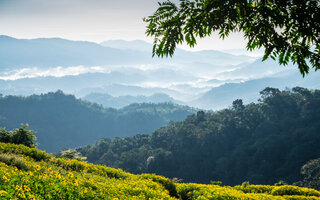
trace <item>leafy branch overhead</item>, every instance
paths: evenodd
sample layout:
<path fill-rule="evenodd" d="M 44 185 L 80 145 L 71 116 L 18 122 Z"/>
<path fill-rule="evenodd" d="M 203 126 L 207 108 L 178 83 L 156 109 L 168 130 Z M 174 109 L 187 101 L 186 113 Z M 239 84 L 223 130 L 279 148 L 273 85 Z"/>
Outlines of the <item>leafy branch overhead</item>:
<path fill-rule="evenodd" d="M 169 1 L 159 3 L 159 7 L 153 15 L 143 19 L 148 23 L 146 32 L 147 36 L 154 36 L 153 56 L 173 56 L 175 50 L 178 44 L 187 43 L 190 47 L 194 47 L 197 43 L 197 38 L 202 38 L 208 36 L 217 31 L 222 39 L 226 37 L 232 32 L 243 32 L 244 36 L 247 40 L 247 50 L 252 50 L 258 48 L 265 47 L 265 52 L 263 58 L 265 60 L 270 57 L 275 60 L 278 59 L 279 64 L 286 65 L 290 62 L 297 64 L 300 71 L 303 76 L 309 72 L 311 67 L 317 70 L 320 68 L 320 0 L 180 0 L 180 4 L 177 5 Z"/>

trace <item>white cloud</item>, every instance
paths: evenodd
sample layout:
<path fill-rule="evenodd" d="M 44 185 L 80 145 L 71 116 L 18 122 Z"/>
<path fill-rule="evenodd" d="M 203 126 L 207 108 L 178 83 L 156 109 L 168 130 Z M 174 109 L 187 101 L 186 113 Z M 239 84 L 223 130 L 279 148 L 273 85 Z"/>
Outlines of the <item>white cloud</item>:
<path fill-rule="evenodd" d="M 0 79 L 3 80 L 15 80 L 25 78 L 48 77 L 49 76 L 57 77 L 70 76 L 75 76 L 86 73 L 107 73 L 107 70 L 99 66 L 89 67 L 81 66 L 77 66 L 65 67 L 65 68 L 58 66 L 58 67 L 42 70 L 44 69 L 39 69 L 36 67 L 30 68 L 26 68 L 0 73 Z"/>

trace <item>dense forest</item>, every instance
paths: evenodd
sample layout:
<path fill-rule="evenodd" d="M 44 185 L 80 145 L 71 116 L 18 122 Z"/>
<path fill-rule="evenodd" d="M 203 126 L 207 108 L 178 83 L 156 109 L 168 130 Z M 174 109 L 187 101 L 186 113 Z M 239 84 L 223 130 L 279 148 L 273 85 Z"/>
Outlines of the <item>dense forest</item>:
<path fill-rule="evenodd" d="M 235 185 L 246 181 L 257 184 L 273 184 L 281 180 L 291 184 L 302 179 L 300 172 L 301 167 L 308 161 L 320 157 L 320 90 L 310 90 L 300 87 L 296 87 L 291 90 L 280 91 L 279 89 L 267 87 L 260 92 L 260 98 L 258 102 L 244 105 L 240 99 L 235 100 L 230 108 L 213 113 L 208 113 L 201 111 L 187 117 L 183 122 L 171 122 L 168 126 L 158 129 L 151 135 L 138 134 L 132 137 L 110 139 L 106 138 L 98 141 L 94 144 L 82 147 L 77 150 L 91 162 L 119 168 L 134 173 L 141 173 L 145 172 L 158 174 L 173 178 L 183 179 L 184 182 L 195 182 L 208 183 L 212 181 L 220 181 L 228 185 Z"/>
<path fill-rule="evenodd" d="M 150 103 L 132 104 L 120 109 L 107 108 L 97 104 L 88 102 L 78 99 L 72 95 L 67 95 L 60 91 L 40 95 L 22 96 L 0 96 L 0 127 L 4 127 L 8 129 L 19 127 L 21 123 L 28 123 L 31 129 L 36 130 L 36 135 L 39 144 L 38 147 L 49 152 L 57 152 L 64 148 L 73 148 L 92 143 L 104 137 L 113 138 L 117 136 L 122 137 L 132 136 L 138 133 L 143 133 L 148 134 L 160 127 L 166 125 L 172 120 L 182 120 L 187 116 L 197 111 L 187 106 L 182 106 L 170 103 L 148 104 Z"/>

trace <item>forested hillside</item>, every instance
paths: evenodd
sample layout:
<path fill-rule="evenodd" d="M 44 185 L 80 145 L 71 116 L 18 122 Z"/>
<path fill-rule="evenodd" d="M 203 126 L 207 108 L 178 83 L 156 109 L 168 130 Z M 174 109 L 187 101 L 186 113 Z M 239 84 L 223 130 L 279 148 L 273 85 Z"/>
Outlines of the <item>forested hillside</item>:
<path fill-rule="evenodd" d="M 8 129 L 12 129 L 20 126 L 20 123 L 29 123 L 30 128 L 37 131 L 36 135 L 38 139 L 39 148 L 51 152 L 56 152 L 64 148 L 72 148 L 92 143 L 104 137 L 112 138 L 132 136 L 138 133 L 143 133 L 148 134 L 160 127 L 165 125 L 171 120 L 182 120 L 187 116 L 197 111 L 186 106 L 181 106 L 169 103 L 149 104 L 133 104 L 118 110 L 111 108 L 105 108 L 100 105 L 87 102 L 77 99 L 72 95 L 67 95 L 60 91 L 39 95 L 34 95 L 25 97 L 21 96 L 8 96 L 0 97 L 0 127 L 4 127 Z"/>
<path fill-rule="evenodd" d="M 157 130 L 151 135 L 137 135 L 133 137 L 110 139 L 103 139 L 92 145 L 85 146 L 77 149 L 91 162 L 119 168 L 135 173 L 140 173 L 144 172 L 161 174 L 171 178 L 176 177 L 181 178 L 185 181 L 208 183 L 212 180 L 218 180 L 226 184 L 234 185 L 247 181 L 257 184 L 272 184 L 281 180 L 291 183 L 301 180 L 300 169 L 307 161 L 320 157 L 320 90 L 312 90 L 296 87 L 291 90 L 280 91 L 274 88 L 266 88 L 260 92 L 260 102 L 244 105 L 240 99 L 234 101 L 232 107 L 215 113 L 206 113 L 201 111 L 188 117 L 182 122 L 173 122 L 168 125 Z"/>

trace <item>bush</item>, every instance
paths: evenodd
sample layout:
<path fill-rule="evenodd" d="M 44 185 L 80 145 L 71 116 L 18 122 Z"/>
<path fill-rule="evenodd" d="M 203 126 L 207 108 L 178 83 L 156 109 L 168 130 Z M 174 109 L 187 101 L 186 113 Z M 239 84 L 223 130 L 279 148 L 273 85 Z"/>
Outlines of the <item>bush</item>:
<path fill-rule="evenodd" d="M 12 154 L 0 154 L 0 162 L 2 162 L 10 166 L 14 166 L 21 170 L 28 171 L 26 170 L 30 170 L 30 169 L 23 159 L 16 155 Z"/>
<path fill-rule="evenodd" d="M 185 200 L 191 200 L 192 198 L 192 194 L 196 189 L 197 191 L 199 187 L 198 185 L 189 183 L 190 184 L 179 184 L 177 190 L 178 194 L 180 198 L 180 199 Z"/>
<path fill-rule="evenodd" d="M 270 194 L 273 188 L 272 186 L 266 185 L 253 185 L 247 184 L 243 184 L 241 185 L 235 186 L 234 188 L 238 190 L 243 191 L 245 193 L 263 193 Z"/>
<path fill-rule="evenodd" d="M 85 163 L 77 161 L 78 160 L 67 160 L 60 158 L 56 158 L 58 159 L 53 160 L 53 163 L 57 166 L 61 167 L 66 170 L 79 171 L 77 172 L 82 171 L 85 169 Z"/>

